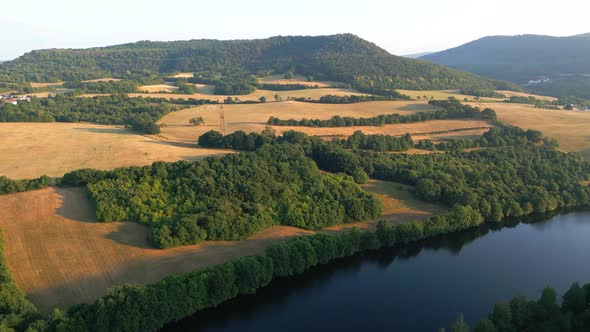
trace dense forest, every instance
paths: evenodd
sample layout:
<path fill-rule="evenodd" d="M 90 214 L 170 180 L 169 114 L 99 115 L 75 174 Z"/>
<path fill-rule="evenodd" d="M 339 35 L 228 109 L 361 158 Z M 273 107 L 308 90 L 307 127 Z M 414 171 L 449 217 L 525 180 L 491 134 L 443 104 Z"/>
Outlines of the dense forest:
<path fill-rule="evenodd" d="M 374 44 L 350 34 L 337 35 L 313 37 L 275 37 L 258 40 L 237 40 L 233 41 L 201 40 L 166 42 L 155 42 L 145 41 L 108 47 L 72 50 L 66 49 L 39 50 L 28 53 L 15 60 L 0 64 L 0 82 L 45 82 L 85 80 L 106 77 L 131 78 L 178 72 L 192 72 L 223 76 L 238 72 L 265 74 L 292 72 L 317 79 L 342 82 L 362 91 L 380 89 L 387 92 L 397 88 L 413 89 L 454 89 L 476 87 L 491 89 L 498 88 L 512 88 L 508 83 L 494 81 L 463 72 L 450 69 L 423 61 L 394 56 Z"/>
<path fill-rule="evenodd" d="M 558 301 L 557 293 L 553 288 L 547 287 L 543 290 L 538 300 L 529 300 L 520 294 L 507 303 L 497 303 L 490 314 L 482 319 L 473 327 L 472 331 L 479 332 L 522 331 L 544 331 L 581 332 L 590 330 L 590 283 L 582 286 L 575 282 L 562 296 L 562 301 Z M 469 331 L 469 327 L 460 316 L 451 331 Z"/>
<path fill-rule="evenodd" d="M 171 111 L 177 109 L 182 106 L 175 105 L 165 99 L 155 98 L 131 98 L 125 95 L 100 96 L 89 98 L 78 98 L 70 96 L 59 95 L 54 97 L 45 99 L 34 98 L 28 103 L 19 103 L 15 105 L 10 104 L 4 105 L 0 114 L 0 122 L 91 122 L 101 124 L 125 125 L 140 132 L 150 134 L 159 133 L 160 127 L 154 123 L 160 118 Z"/>
<path fill-rule="evenodd" d="M 365 151 L 348 151 L 328 144 L 316 145 L 313 149 L 313 158 L 320 168 L 333 172 L 341 172 L 352 175 L 362 170 L 371 178 L 388 181 L 395 181 L 414 186 L 419 197 L 428 201 L 444 203 L 451 206 L 457 204 L 474 207 L 489 221 L 500 221 L 505 217 L 515 217 L 532 213 L 543 213 L 565 207 L 583 206 L 589 203 L 590 188 L 579 183 L 587 178 L 590 166 L 579 157 L 560 152 L 550 147 L 539 147 L 532 143 L 519 146 L 486 149 L 469 152 L 451 152 L 443 154 L 416 155 L 402 154 L 382 154 Z"/>
<path fill-rule="evenodd" d="M 347 176 L 322 173 L 311 159 L 307 158 L 300 146 L 288 144 L 264 146 L 252 153 L 230 155 L 220 158 L 209 158 L 198 162 L 156 163 L 151 166 L 120 169 L 110 172 L 82 170 L 66 174 L 62 183 L 72 185 L 87 184 L 91 197 L 95 204 L 98 219 L 105 222 L 120 221 L 136 221 L 152 226 L 152 241 L 156 247 L 165 248 L 196 243 L 202 240 L 241 240 L 270 226 L 279 224 L 309 229 L 319 229 L 338 224 L 377 218 L 380 214 L 380 203 L 362 190 Z"/>
<path fill-rule="evenodd" d="M 546 146 L 558 147 L 557 140 L 544 137 L 541 132 L 534 130 L 524 130 L 517 127 L 499 124 L 496 124 L 496 126 L 491 128 L 480 137 L 475 139 L 446 139 L 442 142 L 436 144 L 429 140 L 421 140 L 415 146 L 415 148 L 433 151 L 448 151 L 475 148 L 510 146 L 515 146 L 524 145 L 528 143 L 542 143 Z"/>
<path fill-rule="evenodd" d="M 420 122 L 432 120 L 459 119 L 467 119 L 472 118 L 492 121 L 496 121 L 496 113 L 491 109 L 487 108 L 482 111 L 479 108 L 461 104 L 457 99 L 452 98 L 448 100 L 432 100 L 428 103 L 443 109 L 429 112 L 420 112 L 408 115 L 393 114 L 385 115 L 380 115 L 369 118 L 359 118 L 335 116 L 328 120 L 310 119 L 295 120 L 295 119 L 284 120 L 271 116 L 266 124 L 278 126 L 294 126 L 317 127 L 340 127 L 363 126 L 381 126 L 389 124 L 406 123 Z"/>
<path fill-rule="evenodd" d="M 132 93 L 137 92 L 137 89 L 141 83 L 131 80 L 123 80 L 119 81 L 90 82 L 73 81 L 64 83 L 64 88 L 72 89 L 76 90 L 76 94 L 117 94 Z"/>

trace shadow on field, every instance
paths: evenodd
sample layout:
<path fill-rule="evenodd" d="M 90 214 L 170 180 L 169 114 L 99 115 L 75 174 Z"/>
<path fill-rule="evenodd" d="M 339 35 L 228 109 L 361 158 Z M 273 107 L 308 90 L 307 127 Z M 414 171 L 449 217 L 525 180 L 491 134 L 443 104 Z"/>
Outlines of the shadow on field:
<path fill-rule="evenodd" d="M 410 104 L 398 108 L 398 110 L 411 111 L 431 111 L 436 109 L 428 104 Z"/>
<path fill-rule="evenodd" d="M 85 187 L 74 187 L 72 188 L 56 188 L 57 197 L 61 200 L 61 204 L 56 210 L 56 214 L 66 219 L 75 221 L 86 222 L 96 222 L 95 211 L 88 198 L 88 194 Z"/>
<path fill-rule="evenodd" d="M 198 148 L 199 146 L 195 143 L 184 143 L 180 142 L 164 141 L 154 139 L 152 140 L 147 140 L 143 141 L 145 143 L 149 143 L 162 145 L 166 145 L 184 148 Z"/>
<path fill-rule="evenodd" d="M 136 135 L 132 131 L 127 129 L 121 128 L 74 128 L 74 130 L 82 131 L 92 133 L 114 134 L 125 135 Z"/>
<path fill-rule="evenodd" d="M 131 222 L 122 222 L 118 224 L 118 229 L 106 235 L 105 238 L 126 246 L 130 246 L 143 249 L 153 249 L 149 242 L 149 229 L 147 226 Z"/>

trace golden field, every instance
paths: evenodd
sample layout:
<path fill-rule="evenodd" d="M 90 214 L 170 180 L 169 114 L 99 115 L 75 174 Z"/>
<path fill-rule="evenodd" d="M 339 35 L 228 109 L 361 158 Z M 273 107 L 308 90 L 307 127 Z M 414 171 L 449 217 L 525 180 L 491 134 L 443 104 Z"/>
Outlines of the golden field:
<path fill-rule="evenodd" d="M 489 107 L 495 110 L 500 121 L 520 127 L 524 129 L 532 129 L 541 131 L 548 137 L 555 138 L 559 141 L 561 148 L 569 152 L 575 152 L 579 153 L 587 159 L 590 159 L 590 112 L 538 109 L 531 105 L 504 103 L 495 103 L 487 104 L 471 104 L 480 107 Z"/>
<path fill-rule="evenodd" d="M 224 262 L 240 256 L 263 253 L 266 246 L 271 242 L 313 232 L 285 226 L 274 226 L 246 240 L 234 242 L 226 241 L 206 242 L 196 245 L 166 250 L 152 249 L 148 241 L 149 228 L 135 223 L 95 223 L 94 212 L 84 188 L 49 188 L 30 192 L 0 196 L 0 227 L 4 233 L 6 253 L 5 259 L 19 287 L 26 291 L 28 298 L 44 313 L 55 307 L 65 308 L 78 303 L 89 303 L 104 295 L 110 287 L 127 283 L 142 284 L 155 282 L 169 275 L 187 272 Z M 423 219 L 444 211 L 442 207 L 417 201 L 406 186 L 375 181 L 364 187 L 384 203 L 384 219 L 392 222 L 402 222 Z M 335 232 L 349 227 L 375 228 L 375 221 L 328 228 L 325 232 Z"/>
<path fill-rule="evenodd" d="M 61 176 L 66 172 L 82 168 L 112 169 L 117 167 L 146 165 L 158 161 L 195 160 L 205 157 L 229 152 L 222 150 L 211 150 L 197 149 L 190 147 L 170 145 L 116 126 L 110 126 L 80 123 L 0 123 L 0 141 L 11 144 L 0 144 L 0 154 L 2 158 L 0 165 L 0 174 L 16 179 L 37 177 L 42 175 L 46 175 L 54 177 Z"/>

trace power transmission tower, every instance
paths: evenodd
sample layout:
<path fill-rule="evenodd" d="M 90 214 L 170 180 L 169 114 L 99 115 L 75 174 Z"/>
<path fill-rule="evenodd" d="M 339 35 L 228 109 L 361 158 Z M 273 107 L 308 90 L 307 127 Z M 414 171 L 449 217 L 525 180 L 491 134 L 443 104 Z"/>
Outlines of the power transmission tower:
<path fill-rule="evenodd" d="M 220 130 L 223 136 L 225 136 L 226 133 L 224 132 L 226 131 L 225 122 L 224 110 L 223 105 L 220 105 Z"/>

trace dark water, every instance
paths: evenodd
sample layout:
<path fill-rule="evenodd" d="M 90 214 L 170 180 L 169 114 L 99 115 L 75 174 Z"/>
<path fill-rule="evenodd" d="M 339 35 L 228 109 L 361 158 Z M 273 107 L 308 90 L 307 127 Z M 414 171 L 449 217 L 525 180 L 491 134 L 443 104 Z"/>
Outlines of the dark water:
<path fill-rule="evenodd" d="M 277 280 L 254 295 L 241 297 L 168 326 L 163 331 L 437 331 L 441 327 L 448 327 L 461 311 L 472 324 L 490 311 L 494 303 L 508 300 L 519 293 L 535 300 L 547 284 L 556 288 L 560 294 L 575 281 L 590 282 L 590 212 L 584 211 L 555 216 L 546 220 L 530 224 L 522 223 L 496 230 L 485 228 L 430 241 L 405 249 L 388 249 L 339 260 L 327 265 L 313 269 L 302 276 Z"/>

